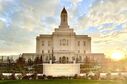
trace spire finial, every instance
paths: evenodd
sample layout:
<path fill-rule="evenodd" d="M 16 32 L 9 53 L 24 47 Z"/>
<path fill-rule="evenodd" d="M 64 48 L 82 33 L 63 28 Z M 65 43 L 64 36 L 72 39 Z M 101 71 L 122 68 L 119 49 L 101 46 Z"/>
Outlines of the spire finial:
<path fill-rule="evenodd" d="M 62 10 L 62 13 L 67 13 L 66 8 L 65 10 L 65 6 Z"/>

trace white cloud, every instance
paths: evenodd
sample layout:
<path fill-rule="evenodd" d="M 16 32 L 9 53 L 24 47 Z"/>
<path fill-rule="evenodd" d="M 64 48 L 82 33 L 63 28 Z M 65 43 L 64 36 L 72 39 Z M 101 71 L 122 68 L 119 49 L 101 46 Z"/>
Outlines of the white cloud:
<path fill-rule="evenodd" d="M 93 49 L 92 47 L 93 52 L 103 52 L 107 53 L 113 50 L 118 50 L 116 49 L 120 50 L 119 49 L 127 51 L 127 46 L 124 45 L 127 45 L 126 40 L 127 42 L 127 24 L 126 26 L 127 22 L 127 8 L 126 10 L 127 6 L 127 0 L 105 0 L 104 3 L 97 3 L 89 10 L 87 15 L 81 18 L 78 25 L 80 26 L 78 27 L 82 27 L 86 28 L 86 30 L 92 27 L 95 27 L 97 30 L 96 34 L 94 33 L 90 35 L 94 38 L 92 38 L 92 43 Z M 120 30 L 119 26 L 118 29 L 116 26 L 118 25 L 120 24 L 122 25 L 122 29 Z M 104 26 L 104 24 L 108 24 L 109 23 L 113 24 L 110 26 Z"/>
<path fill-rule="evenodd" d="M 19 12 L 14 15 L 13 22 L 15 23 L 14 25 L 20 26 L 22 28 L 26 29 L 30 31 L 32 31 L 36 28 L 43 24 L 43 22 L 41 22 L 41 20 L 44 16 L 45 17 L 53 16 L 51 17 L 55 16 L 55 9 L 58 3 L 58 0 L 50 1 L 47 2 L 47 0 L 40 1 L 38 2 L 34 1 L 30 1 L 22 0 L 22 8 Z M 48 26 L 48 21 L 47 24 Z M 51 23 L 50 25 L 52 25 Z M 50 20 L 49 21 L 50 23 Z"/>
<path fill-rule="evenodd" d="M 72 4 L 75 4 L 73 5 L 78 6 L 76 5 L 82 1 L 83 0 L 71 0 Z"/>
<path fill-rule="evenodd" d="M 4 18 L 4 19 L 0 20 L 0 28 L 3 28 L 0 31 L 0 54 L 12 53 L 16 53 L 31 52 L 35 52 L 35 46 L 36 36 L 40 34 L 40 33 L 49 32 L 48 30 L 52 31 L 51 30 L 52 25 L 54 28 L 54 24 L 51 24 L 53 23 L 49 21 L 52 19 L 49 19 L 43 20 L 47 22 L 46 23 L 41 20 L 44 17 L 55 17 L 55 10 L 58 3 L 59 3 L 58 0 L 51 1 L 43 0 L 39 0 L 38 2 L 34 0 L 29 1 L 27 0 L 21 0 L 19 4 L 18 0 L 13 0 L 16 2 L 10 3 L 12 2 L 5 3 L 9 5 L 4 5 L 4 10 L 1 11 L 0 14 L 3 14 L 0 18 Z M 8 22 L 8 18 L 11 21 L 8 27 L 7 26 L 3 27 L 3 22 L 6 23 L 7 20 Z M 6 18 L 6 19 L 3 17 L 4 15 Z M 49 26 L 47 28 L 47 25 L 51 25 Z M 4 4 L 3 2 L 2 0 L 2 4 Z M 6 15 L 10 15 L 9 17 Z M 5 19 L 6 21 L 2 21 Z M 6 7 L 9 6 L 10 8 Z"/>
<path fill-rule="evenodd" d="M 126 5 L 127 1 L 125 0 L 117 0 L 115 1 L 111 0 L 113 1 L 107 0 L 109 1 L 105 1 L 105 3 L 100 3 L 93 6 L 88 13 L 86 17 L 82 18 L 80 22 L 81 24 L 79 25 L 82 25 L 86 27 L 87 28 L 90 26 L 96 26 L 107 23 L 119 23 L 117 24 L 122 23 L 126 21 L 127 21 L 127 12 L 126 7 L 127 9 L 127 3 Z"/>

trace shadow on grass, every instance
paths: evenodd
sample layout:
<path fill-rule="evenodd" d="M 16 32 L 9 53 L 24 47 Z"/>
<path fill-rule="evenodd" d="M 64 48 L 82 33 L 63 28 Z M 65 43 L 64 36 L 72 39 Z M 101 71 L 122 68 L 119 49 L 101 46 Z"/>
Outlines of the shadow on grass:
<path fill-rule="evenodd" d="M 0 80 L 0 84 L 127 84 L 127 81 L 123 80 L 88 80 L 78 79 L 68 80 L 64 79 L 61 79 L 57 80 Z"/>

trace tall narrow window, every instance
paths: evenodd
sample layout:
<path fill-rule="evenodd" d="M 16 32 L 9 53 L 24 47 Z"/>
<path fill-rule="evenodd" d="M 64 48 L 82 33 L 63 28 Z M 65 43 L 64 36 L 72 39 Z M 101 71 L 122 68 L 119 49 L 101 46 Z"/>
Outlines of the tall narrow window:
<path fill-rule="evenodd" d="M 44 52 L 44 50 L 42 50 L 42 55 Z"/>
<path fill-rule="evenodd" d="M 42 41 L 42 46 L 44 46 L 44 41 Z"/>
<path fill-rule="evenodd" d="M 62 45 L 65 46 L 66 44 L 66 40 L 64 38 L 62 41 Z"/>
<path fill-rule="evenodd" d="M 80 46 L 80 41 L 78 41 L 78 46 Z"/>
<path fill-rule="evenodd" d="M 83 42 L 84 46 L 86 46 L 86 41 Z"/>

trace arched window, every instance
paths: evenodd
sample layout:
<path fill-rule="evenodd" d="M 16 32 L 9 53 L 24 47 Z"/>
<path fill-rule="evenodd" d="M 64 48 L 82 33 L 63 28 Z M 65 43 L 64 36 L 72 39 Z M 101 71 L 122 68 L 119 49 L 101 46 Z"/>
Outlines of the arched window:
<path fill-rule="evenodd" d="M 66 63 L 67 60 L 65 56 L 63 56 L 62 59 L 62 63 Z"/>
<path fill-rule="evenodd" d="M 42 41 L 42 46 L 44 46 L 44 41 Z"/>
<path fill-rule="evenodd" d="M 66 44 L 66 40 L 64 38 L 62 41 L 62 45 L 65 46 Z"/>
<path fill-rule="evenodd" d="M 67 39 L 61 39 L 60 42 L 60 46 L 68 46 L 69 42 Z"/>

